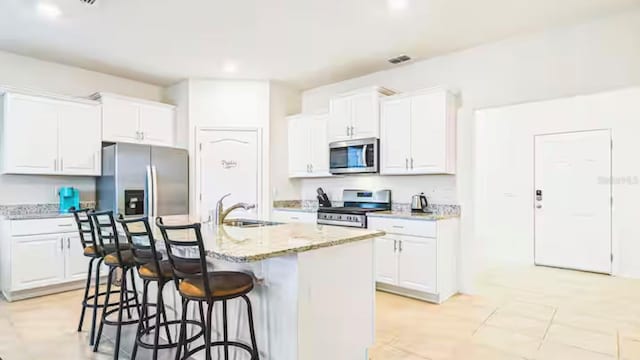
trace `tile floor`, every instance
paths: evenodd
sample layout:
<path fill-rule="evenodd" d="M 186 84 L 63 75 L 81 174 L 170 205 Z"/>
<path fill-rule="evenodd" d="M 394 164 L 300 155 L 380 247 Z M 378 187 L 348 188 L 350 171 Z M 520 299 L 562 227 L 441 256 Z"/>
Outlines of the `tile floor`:
<path fill-rule="evenodd" d="M 371 350 L 371 360 L 481 360 L 486 359 L 505 360 L 526 359 L 573 360 L 640 359 L 640 281 L 548 268 L 529 267 L 494 269 L 483 274 L 478 283 L 479 296 L 458 295 L 441 305 L 435 305 L 380 292 L 377 298 L 377 342 Z M 0 357 L 4 360 L 67 359 L 112 359 L 111 350 L 107 341 L 98 354 L 92 353 L 86 343 L 86 332 L 78 334 L 75 330 L 78 313 L 77 303 L 82 293 L 76 291 L 12 303 L 0 302 Z"/>

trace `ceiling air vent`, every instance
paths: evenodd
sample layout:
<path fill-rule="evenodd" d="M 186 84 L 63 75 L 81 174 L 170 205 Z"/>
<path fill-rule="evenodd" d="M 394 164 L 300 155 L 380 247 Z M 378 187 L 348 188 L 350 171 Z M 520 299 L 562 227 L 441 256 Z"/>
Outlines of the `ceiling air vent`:
<path fill-rule="evenodd" d="M 406 62 L 412 59 L 409 56 L 404 54 L 402 55 L 388 59 L 388 62 L 392 64 L 398 64 Z"/>
<path fill-rule="evenodd" d="M 93 4 L 97 1 L 95 0 L 80 0 L 81 2 L 92 5 Z"/>

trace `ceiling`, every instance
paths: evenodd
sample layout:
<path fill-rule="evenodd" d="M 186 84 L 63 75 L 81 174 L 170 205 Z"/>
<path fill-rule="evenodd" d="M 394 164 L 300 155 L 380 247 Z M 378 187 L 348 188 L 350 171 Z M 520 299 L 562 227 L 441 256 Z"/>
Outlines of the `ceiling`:
<path fill-rule="evenodd" d="M 87 5 L 78 0 L 0 0 L 0 49 L 11 52 L 167 86 L 185 78 L 228 78 L 280 80 L 304 89 L 361 75 L 393 66 L 386 62 L 387 58 L 405 53 L 415 58 L 422 59 L 523 33 L 578 22 L 627 10 L 640 5 L 640 0 L 259 0 L 97 0 L 94 5 Z M 48 17 L 36 10 L 41 2 L 55 4 L 62 12 L 57 18 Z M 405 9 L 390 9 L 390 3 L 397 7 Z"/>

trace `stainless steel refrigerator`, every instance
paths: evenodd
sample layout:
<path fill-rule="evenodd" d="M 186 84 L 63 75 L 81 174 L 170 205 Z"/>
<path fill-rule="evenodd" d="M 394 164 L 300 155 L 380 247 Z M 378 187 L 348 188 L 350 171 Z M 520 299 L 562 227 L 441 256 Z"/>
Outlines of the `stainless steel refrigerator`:
<path fill-rule="evenodd" d="M 122 214 L 128 217 L 143 216 L 148 216 L 152 219 L 158 216 L 187 215 L 189 211 L 188 182 L 188 151 L 181 149 L 121 143 L 116 143 L 102 148 L 102 176 L 96 179 L 97 203 L 97 210 L 113 210 L 115 214 Z"/>

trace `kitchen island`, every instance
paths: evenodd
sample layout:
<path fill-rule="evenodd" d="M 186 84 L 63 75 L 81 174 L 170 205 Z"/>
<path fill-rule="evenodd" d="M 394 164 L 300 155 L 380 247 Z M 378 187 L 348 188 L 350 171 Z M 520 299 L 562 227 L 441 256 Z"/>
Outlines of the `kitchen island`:
<path fill-rule="evenodd" d="M 260 358 L 264 360 L 342 360 L 367 359 L 367 349 L 373 344 L 375 320 L 374 238 L 385 234 L 381 231 L 311 224 L 278 224 L 266 226 L 216 226 L 203 223 L 202 232 L 207 257 L 211 260 L 211 270 L 234 270 L 253 274 L 256 286 L 249 296 L 252 301 Z M 249 339 L 246 315 L 246 305 L 240 301 L 230 301 L 229 305 L 230 323 L 230 337 L 238 337 L 246 343 Z M 178 315 L 180 306 L 180 298 L 172 285 L 165 288 L 165 303 Z M 182 231 L 173 235 L 174 240 L 193 240 L 192 233 Z M 244 353 L 238 352 L 237 360 L 248 358 Z M 216 305 L 216 316 L 220 319 L 221 306 Z M 160 243 L 161 236 L 158 232 L 155 236 Z"/>

